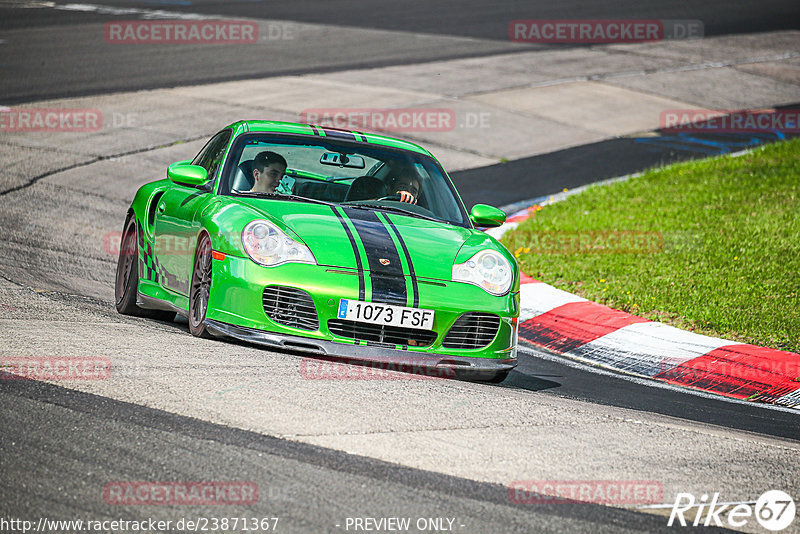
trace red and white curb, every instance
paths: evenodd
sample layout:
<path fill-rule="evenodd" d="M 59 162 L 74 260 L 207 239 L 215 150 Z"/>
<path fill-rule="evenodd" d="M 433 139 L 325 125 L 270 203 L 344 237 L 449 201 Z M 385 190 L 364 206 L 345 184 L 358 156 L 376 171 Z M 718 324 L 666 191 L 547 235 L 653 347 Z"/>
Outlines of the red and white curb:
<path fill-rule="evenodd" d="M 800 354 L 746 344 L 693 333 L 592 302 L 524 275 L 521 279 L 519 333 L 520 338 L 558 354 L 586 363 L 621 372 L 735 398 L 800 408 Z M 492 232 L 496 237 L 528 218 L 538 208 L 531 207 L 510 215 L 508 224 Z M 558 200 L 551 197 L 548 203 Z"/>

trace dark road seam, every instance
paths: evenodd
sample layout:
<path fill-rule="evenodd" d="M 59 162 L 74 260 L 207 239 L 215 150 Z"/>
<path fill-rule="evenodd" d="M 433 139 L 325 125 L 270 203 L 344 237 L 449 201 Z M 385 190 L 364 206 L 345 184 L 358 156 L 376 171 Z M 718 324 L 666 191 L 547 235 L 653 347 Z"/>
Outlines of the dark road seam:
<path fill-rule="evenodd" d="M 73 164 L 41 174 L 32 178 L 25 183 L 5 190 L 0 192 L 0 197 L 29 187 L 43 179 L 57 174 L 103 161 L 142 153 L 165 148 L 178 144 L 186 143 L 208 138 L 211 134 L 210 133 L 179 140 L 173 142 L 151 147 L 147 147 L 105 156 L 96 156 L 90 160 Z"/>
<path fill-rule="evenodd" d="M 314 445 L 284 439 L 134 404 L 69 389 L 43 382 L 31 380 L 0 380 L 0 392 L 61 407 L 76 412 L 164 432 L 180 434 L 195 439 L 212 441 L 225 445 L 243 448 L 273 455 L 330 470 L 400 484 L 413 489 L 428 491 L 520 509 L 534 510 L 545 515 L 608 525 L 621 525 L 637 526 L 649 531 L 661 525 L 661 518 L 650 514 L 589 503 L 565 504 L 537 504 L 534 509 L 528 505 L 511 502 L 508 487 L 498 484 L 474 481 L 454 476 L 417 469 Z"/>

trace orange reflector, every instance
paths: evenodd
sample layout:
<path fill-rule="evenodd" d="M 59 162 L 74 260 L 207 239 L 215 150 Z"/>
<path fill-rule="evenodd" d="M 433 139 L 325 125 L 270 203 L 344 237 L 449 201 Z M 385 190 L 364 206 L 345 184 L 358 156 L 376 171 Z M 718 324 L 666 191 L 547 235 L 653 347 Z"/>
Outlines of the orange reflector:
<path fill-rule="evenodd" d="M 220 260 L 220 261 L 225 259 L 225 254 L 217 251 L 212 251 L 212 258 L 215 260 Z"/>

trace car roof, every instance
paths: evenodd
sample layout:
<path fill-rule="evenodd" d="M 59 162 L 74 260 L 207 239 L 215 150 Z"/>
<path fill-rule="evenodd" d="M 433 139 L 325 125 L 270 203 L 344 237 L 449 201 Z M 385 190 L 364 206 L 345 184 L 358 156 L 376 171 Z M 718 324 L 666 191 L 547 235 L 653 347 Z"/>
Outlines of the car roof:
<path fill-rule="evenodd" d="M 415 152 L 433 157 L 431 153 L 420 146 L 410 142 L 386 136 L 362 132 L 322 126 L 288 122 L 261 120 L 240 120 L 228 126 L 239 133 L 263 132 L 268 133 L 285 133 L 299 135 L 306 135 L 310 137 L 332 137 L 357 142 L 381 145 Z"/>

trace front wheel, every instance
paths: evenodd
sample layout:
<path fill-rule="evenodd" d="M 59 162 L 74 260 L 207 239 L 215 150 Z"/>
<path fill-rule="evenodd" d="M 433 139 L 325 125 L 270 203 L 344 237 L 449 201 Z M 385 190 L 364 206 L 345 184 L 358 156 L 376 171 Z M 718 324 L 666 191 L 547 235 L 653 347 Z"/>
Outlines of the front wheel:
<path fill-rule="evenodd" d="M 189 328 L 192 335 L 199 337 L 210 337 L 204 322 L 206 315 L 209 300 L 212 272 L 212 249 L 209 237 L 204 233 L 197 246 L 190 288 L 189 303 Z"/>

